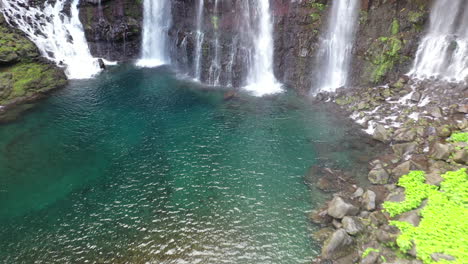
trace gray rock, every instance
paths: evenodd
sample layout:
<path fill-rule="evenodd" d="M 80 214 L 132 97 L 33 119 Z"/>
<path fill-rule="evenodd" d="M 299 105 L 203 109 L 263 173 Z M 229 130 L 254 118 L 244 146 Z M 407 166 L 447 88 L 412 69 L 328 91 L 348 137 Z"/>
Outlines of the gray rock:
<path fill-rule="evenodd" d="M 360 261 L 360 264 L 377 264 L 380 256 L 380 253 L 378 252 L 372 251 L 364 258 Z"/>
<path fill-rule="evenodd" d="M 405 161 L 397 166 L 392 170 L 392 174 L 396 177 L 398 178 L 409 173 L 410 171 L 415 169 L 415 167 L 412 161 Z"/>
<path fill-rule="evenodd" d="M 376 226 L 380 226 L 388 223 L 388 220 L 384 213 L 383 213 L 380 211 L 374 211 L 376 212 L 372 212 L 369 216 L 369 218 L 372 224 Z"/>
<path fill-rule="evenodd" d="M 372 190 L 367 190 L 364 194 L 362 200 L 362 205 L 364 208 L 365 209 L 369 211 L 375 210 L 376 206 L 376 196 L 375 192 L 371 191 Z"/>
<path fill-rule="evenodd" d="M 342 198 L 337 196 L 333 198 L 333 199 L 330 203 L 328 208 L 327 213 L 331 216 L 338 219 L 342 219 L 345 216 L 355 216 L 359 212 L 359 208 L 349 203 L 345 202 Z"/>
<path fill-rule="evenodd" d="M 359 187 L 360 188 L 356 189 L 356 191 L 352 194 L 352 198 L 356 198 L 360 197 L 364 194 L 364 190 L 363 189 Z"/>
<path fill-rule="evenodd" d="M 448 160 L 452 151 L 453 151 L 453 147 L 450 145 L 449 144 L 435 143 L 432 147 L 430 152 L 430 156 L 435 159 L 440 160 Z"/>
<path fill-rule="evenodd" d="M 387 201 L 394 202 L 403 202 L 405 199 L 404 189 L 402 188 L 397 188 L 389 194 L 386 198 L 385 200 Z"/>
<path fill-rule="evenodd" d="M 435 118 L 441 118 L 443 117 L 443 113 L 441 108 L 436 106 L 429 108 L 428 111 L 429 115 L 430 115 Z"/>
<path fill-rule="evenodd" d="M 351 248 L 351 246 L 354 242 L 351 236 L 350 237 L 344 229 L 339 229 L 334 232 L 330 238 L 325 242 L 322 248 L 322 257 L 326 259 L 336 259 L 341 257 L 347 254 Z"/>
<path fill-rule="evenodd" d="M 468 165 L 468 150 L 465 148 L 456 151 L 453 157 L 453 160 L 458 163 Z"/>
<path fill-rule="evenodd" d="M 456 258 L 450 255 L 439 253 L 434 253 L 430 255 L 432 259 L 436 262 L 438 262 L 442 260 L 446 260 L 451 261 L 455 260 Z"/>
<path fill-rule="evenodd" d="M 417 147 L 417 143 L 413 142 L 409 142 L 411 143 L 406 143 L 396 144 L 392 146 L 392 148 L 395 153 L 396 154 L 401 157 L 414 153 Z"/>
<path fill-rule="evenodd" d="M 419 102 L 422 96 L 420 92 L 413 92 L 413 94 L 411 96 L 410 100 L 413 102 Z"/>
<path fill-rule="evenodd" d="M 385 170 L 381 164 L 378 164 L 369 172 L 368 177 L 369 181 L 374 184 L 384 184 L 388 183 L 389 175 L 387 171 Z"/>
<path fill-rule="evenodd" d="M 416 131 L 414 129 L 410 129 L 402 128 L 395 131 L 395 135 L 394 140 L 398 142 L 410 142 L 415 140 L 417 135 Z"/>
<path fill-rule="evenodd" d="M 351 235 L 355 235 L 362 232 L 364 230 L 364 226 L 361 220 L 357 217 L 354 217 L 346 216 L 342 219 L 342 223 L 343 227 L 347 233 Z"/>
<path fill-rule="evenodd" d="M 385 143 L 390 141 L 391 137 L 391 135 L 390 131 L 386 129 L 383 125 L 379 124 L 377 124 L 374 131 L 373 138 L 377 140 Z"/>
<path fill-rule="evenodd" d="M 396 241 L 397 235 L 393 234 L 390 233 L 380 229 L 378 229 L 375 234 L 376 237 L 379 242 L 384 244 L 387 243 L 391 243 Z"/>
<path fill-rule="evenodd" d="M 416 227 L 418 226 L 421 220 L 421 218 L 419 214 L 419 210 L 411 210 L 400 215 L 398 218 L 399 221 L 410 223 L 412 225 Z"/>
<path fill-rule="evenodd" d="M 440 173 L 430 173 L 426 174 L 426 183 L 428 184 L 440 186 L 440 184 L 443 180 L 443 179 L 440 175 Z"/>

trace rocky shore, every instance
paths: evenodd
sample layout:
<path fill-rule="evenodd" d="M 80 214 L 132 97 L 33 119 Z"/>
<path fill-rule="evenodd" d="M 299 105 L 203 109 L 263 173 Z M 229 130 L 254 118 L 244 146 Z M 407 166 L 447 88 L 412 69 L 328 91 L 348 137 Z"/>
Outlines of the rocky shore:
<path fill-rule="evenodd" d="M 399 182 L 403 175 L 407 175 L 414 171 L 421 171 L 427 188 L 439 190 L 444 183 L 444 173 L 456 170 L 461 177 L 467 177 L 463 171 L 468 165 L 468 144 L 466 140 L 468 129 L 468 89 L 466 85 L 434 81 L 413 81 L 404 75 L 396 82 L 389 85 L 369 88 L 359 88 L 341 89 L 334 93 L 316 95 L 315 100 L 338 104 L 341 109 L 358 123 L 376 140 L 387 144 L 388 151 L 375 158 L 369 163 L 367 176 L 371 185 L 365 188 L 358 187 L 352 182 L 342 183 L 338 191 L 324 207 L 311 213 L 310 220 L 322 228 L 313 235 L 315 239 L 323 243 L 321 255 L 314 263 L 340 264 L 357 263 L 367 264 L 378 263 L 412 264 L 421 263 L 463 263 L 454 256 L 441 252 L 435 252 L 424 257 L 422 251 L 414 241 L 410 242 L 410 250 L 405 251 L 397 241 L 402 232 L 393 221 L 405 222 L 415 228 L 419 227 L 427 200 L 422 198 L 417 205 L 401 214 L 393 214 L 385 205 L 392 202 L 404 202 L 414 195 L 409 188 L 403 188 L 403 183 L 409 176 Z M 317 177 L 317 186 L 321 185 L 321 178 Z"/>

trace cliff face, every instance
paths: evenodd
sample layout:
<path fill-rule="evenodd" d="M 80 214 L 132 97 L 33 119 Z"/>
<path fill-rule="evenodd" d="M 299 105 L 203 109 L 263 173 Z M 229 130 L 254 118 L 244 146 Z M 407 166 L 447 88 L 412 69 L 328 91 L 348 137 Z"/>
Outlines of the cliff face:
<path fill-rule="evenodd" d="M 380 84 L 390 81 L 409 70 L 427 19 L 429 7 L 432 1 L 420 0 L 361 0 L 361 10 L 350 75 L 350 85 L 361 86 Z M 326 27 L 331 1 L 323 0 L 271 0 L 272 17 L 274 21 L 274 39 L 275 43 L 274 58 L 275 63 L 274 68 L 275 74 L 280 81 L 301 93 L 307 93 L 313 84 L 313 73 L 317 65 L 321 63 L 315 59 L 321 35 Z M 201 80 L 213 83 L 213 76 L 219 70 L 219 83 L 223 85 L 230 84 L 237 86 L 242 85 L 249 61 L 245 59 L 246 55 L 245 46 L 250 44 L 236 33 L 242 25 L 242 16 L 238 14 L 243 1 L 219 1 L 218 6 L 214 5 L 215 1 L 204 0 L 202 27 L 204 32 L 201 61 Z M 82 0 L 80 17 L 93 55 L 119 61 L 137 58 L 140 54 L 143 13 L 142 0 L 105 0 L 99 5 L 97 0 Z M 193 75 L 195 66 L 195 51 L 197 44 L 197 0 L 172 0 L 172 26 L 169 32 L 171 53 L 173 63 L 180 71 Z M 216 53 L 219 57 L 219 66 L 213 66 Z"/>
<path fill-rule="evenodd" d="M 114 61 L 124 61 L 138 57 L 140 53 L 143 15 L 143 10 L 142 1 L 138 0 L 83 0 L 80 4 L 80 19 L 83 25 L 90 49 L 92 55 Z"/>
<path fill-rule="evenodd" d="M 49 91 L 62 87 L 66 84 L 66 77 L 63 70 L 52 64 L 41 59 L 39 52 L 36 46 L 29 40 L 18 30 L 11 28 L 6 22 L 2 14 L 0 14 L 0 115 L 0 122 L 12 120 L 16 114 L 28 108 L 28 103 L 40 98 Z M 15 111 L 7 111 L 15 106 Z"/>

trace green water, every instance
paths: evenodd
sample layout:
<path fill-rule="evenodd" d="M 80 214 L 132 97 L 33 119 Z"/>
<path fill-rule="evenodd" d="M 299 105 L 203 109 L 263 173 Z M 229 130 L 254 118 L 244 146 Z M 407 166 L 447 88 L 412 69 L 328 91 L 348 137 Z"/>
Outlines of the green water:
<path fill-rule="evenodd" d="M 307 222 L 307 213 L 324 201 L 324 195 L 316 190 L 311 190 L 304 184 L 303 176 L 310 165 L 317 164 L 350 169 L 356 167 L 356 157 L 369 151 L 353 145 L 360 134 L 350 135 L 356 128 L 339 119 L 322 107 L 313 106 L 310 102 L 288 93 L 269 98 L 257 98 L 242 93 L 237 100 L 223 101 L 223 91 L 206 90 L 192 83 L 178 80 L 166 69 L 137 69 L 130 67 L 119 67 L 88 81 L 74 81 L 13 124 L 0 126 L 0 263 L 222 263 L 253 264 L 268 263 L 281 264 L 309 263 L 318 253 L 317 244 L 310 238 L 314 227 Z"/>

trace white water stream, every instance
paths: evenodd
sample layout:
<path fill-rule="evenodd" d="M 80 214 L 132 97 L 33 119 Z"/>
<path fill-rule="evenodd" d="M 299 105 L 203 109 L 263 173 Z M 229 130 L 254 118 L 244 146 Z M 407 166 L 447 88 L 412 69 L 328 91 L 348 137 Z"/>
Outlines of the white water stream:
<path fill-rule="evenodd" d="M 351 61 L 353 45 L 354 45 L 356 27 L 358 23 L 359 5 L 360 0 L 335 0 L 332 4 L 331 11 L 329 18 L 327 30 L 320 43 L 320 47 L 317 62 L 318 67 L 316 70 L 317 78 L 317 82 L 312 89 L 313 92 L 320 91 L 333 91 L 347 84 L 349 69 Z"/>
<path fill-rule="evenodd" d="M 171 6 L 168 0 L 144 0 L 143 36 L 142 47 L 142 55 L 137 64 L 138 66 L 147 67 L 154 67 L 170 63 L 170 58 L 168 48 L 168 32 L 172 23 Z"/>
<path fill-rule="evenodd" d="M 2 10 L 8 23 L 22 30 L 36 45 L 44 57 L 60 65 L 65 67 L 65 72 L 70 79 L 77 79 L 90 78 L 100 71 L 97 59 L 92 57 L 90 53 L 83 29 L 82 25 L 79 19 L 79 12 L 77 7 L 79 0 L 73 0 L 70 9 L 70 18 L 64 12 L 66 0 L 58 0 L 53 4 L 46 2 L 43 7 L 32 7 L 27 0 L 0 0 L 3 6 Z"/>
<path fill-rule="evenodd" d="M 413 77 L 419 79 L 423 79 L 435 77 L 449 81 L 460 82 L 464 81 L 468 76 L 468 8 L 466 8 L 467 0 L 436 0 L 431 10 L 430 21 L 428 31 L 419 46 L 414 63 L 413 67 L 409 74 Z"/>

